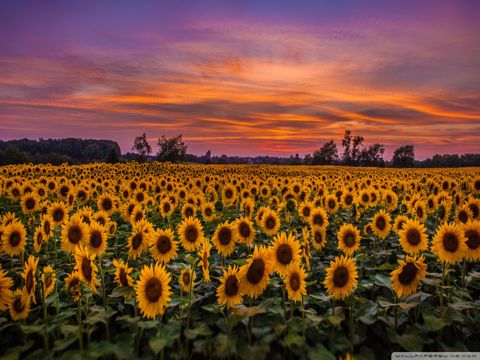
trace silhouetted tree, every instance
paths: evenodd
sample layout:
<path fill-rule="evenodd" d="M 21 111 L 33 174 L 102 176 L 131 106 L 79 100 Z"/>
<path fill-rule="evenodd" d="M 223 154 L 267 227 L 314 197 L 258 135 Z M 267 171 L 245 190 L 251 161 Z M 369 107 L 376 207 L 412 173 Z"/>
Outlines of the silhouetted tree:
<path fill-rule="evenodd" d="M 337 146 L 333 139 L 325 143 L 324 143 L 322 147 L 318 150 L 313 153 L 312 164 L 315 165 L 324 165 L 333 164 L 338 158 L 338 153 Z"/>
<path fill-rule="evenodd" d="M 135 137 L 134 143 L 131 150 L 135 151 L 138 155 L 140 161 L 145 161 L 147 156 L 151 154 L 152 150 L 151 147 L 146 138 L 146 134 L 144 132 L 143 135 Z"/>
<path fill-rule="evenodd" d="M 414 145 L 405 145 L 396 149 L 392 158 L 392 166 L 395 167 L 413 167 L 415 162 Z"/>
<path fill-rule="evenodd" d="M 159 149 L 157 156 L 157 160 L 162 162 L 166 161 L 175 162 L 182 161 L 185 159 L 186 153 L 188 147 L 183 141 L 181 133 L 180 135 L 170 138 L 166 138 L 165 135 L 158 139 L 158 143 Z"/>
<path fill-rule="evenodd" d="M 344 165 L 359 165 L 363 149 L 363 145 L 364 139 L 362 136 L 352 136 L 351 132 L 350 130 L 346 130 L 344 135 L 344 139 L 342 141 L 342 145 L 344 149 L 342 156 L 342 161 Z"/>
<path fill-rule="evenodd" d="M 360 160 L 360 165 L 365 166 L 372 166 L 383 167 L 385 164 L 383 156 L 385 149 L 383 144 L 377 144 L 379 143 L 368 146 L 368 148 L 364 148 L 361 153 Z"/>
<path fill-rule="evenodd" d="M 115 148 L 112 148 L 108 154 L 105 160 L 106 163 L 114 164 L 119 162 L 119 155 L 120 155 Z"/>

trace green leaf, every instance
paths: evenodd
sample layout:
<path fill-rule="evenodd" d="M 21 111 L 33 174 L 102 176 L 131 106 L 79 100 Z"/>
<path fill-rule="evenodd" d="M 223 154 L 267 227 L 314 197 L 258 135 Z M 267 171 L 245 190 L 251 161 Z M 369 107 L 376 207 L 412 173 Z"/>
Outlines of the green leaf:
<path fill-rule="evenodd" d="M 209 327 L 206 324 L 202 323 L 196 327 L 192 329 L 189 329 L 185 330 L 185 336 L 190 340 L 196 339 L 198 336 L 202 336 L 206 337 L 211 336 L 212 332 Z"/>
<path fill-rule="evenodd" d="M 450 324 L 444 319 L 436 317 L 433 313 L 425 313 L 424 311 L 423 315 L 424 323 L 424 327 L 425 327 L 427 331 L 431 331 L 433 332 L 438 331 L 442 329 L 446 326 Z"/>
<path fill-rule="evenodd" d="M 157 354 L 162 350 L 164 349 L 167 343 L 165 339 L 161 337 L 154 337 L 149 339 L 149 346 L 152 351 L 156 354 Z"/>
<path fill-rule="evenodd" d="M 286 337 L 284 338 L 283 343 L 285 346 L 290 347 L 294 345 L 298 346 L 302 346 L 305 342 L 305 338 L 301 335 L 295 331 L 289 331 Z"/>
<path fill-rule="evenodd" d="M 324 360 L 336 360 L 336 358 L 326 347 L 321 344 L 318 344 L 314 347 L 309 349 L 308 354 L 308 359 L 313 360 L 321 359 Z"/>
<path fill-rule="evenodd" d="M 256 315 L 261 314 L 266 312 L 266 308 L 258 306 L 247 307 L 243 305 L 236 305 L 232 310 L 233 313 L 238 316 L 243 317 L 252 317 Z"/>
<path fill-rule="evenodd" d="M 386 276 L 381 274 L 376 274 L 375 277 L 375 284 L 378 286 L 387 287 L 385 288 L 391 289 L 391 283 L 390 279 Z"/>
<path fill-rule="evenodd" d="M 409 333 L 401 335 L 395 333 L 390 331 L 389 333 L 389 337 L 391 341 L 398 344 L 407 351 L 416 352 L 422 351 L 423 345 L 422 336 L 419 334 L 413 334 Z"/>
<path fill-rule="evenodd" d="M 341 314 L 334 315 L 330 315 L 328 318 L 329 321 L 333 326 L 338 327 L 341 323 L 344 319 L 345 321 L 345 316 L 342 312 Z"/>

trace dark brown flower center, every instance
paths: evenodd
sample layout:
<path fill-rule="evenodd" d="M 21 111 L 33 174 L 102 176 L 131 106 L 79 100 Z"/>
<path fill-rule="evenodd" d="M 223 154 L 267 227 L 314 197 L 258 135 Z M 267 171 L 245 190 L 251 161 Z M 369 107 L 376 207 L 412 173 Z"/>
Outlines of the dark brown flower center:
<path fill-rule="evenodd" d="M 219 241 L 222 245 L 226 246 L 226 245 L 230 244 L 230 243 L 232 239 L 232 234 L 230 229 L 225 227 L 224 227 L 222 228 L 221 228 L 218 235 Z"/>
<path fill-rule="evenodd" d="M 71 226 L 68 231 L 68 239 L 70 243 L 75 244 L 79 243 L 82 237 L 82 231 L 79 226 L 75 225 L 73 226 Z"/>
<path fill-rule="evenodd" d="M 67 196 L 69 189 L 67 186 L 63 186 L 60 188 L 60 192 L 63 197 Z"/>
<path fill-rule="evenodd" d="M 247 272 L 247 278 L 248 282 L 254 285 L 258 284 L 262 279 L 264 275 L 265 271 L 265 263 L 263 259 L 258 259 L 253 260 Z"/>
<path fill-rule="evenodd" d="M 45 234 L 47 235 L 49 234 L 51 229 L 51 225 L 50 225 L 49 221 L 45 221 L 43 227 Z"/>
<path fill-rule="evenodd" d="M 319 231 L 315 231 L 313 237 L 315 242 L 319 244 L 321 244 L 323 241 L 323 237 L 321 232 Z"/>
<path fill-rule="evenodd" d="M 17 313 L 22 313 L 22 310 L 23 312 L 25 306 L 24 302 L 23 302 L 21 297 L 19 297 L 15 299 L 13 305 L 14 311 Z"/>
<path fill-rule="evenodd" d="M 29 210 L 31 210 L 35 208 L 36 204 L 36 203 L 35 199 L 31 198 L 28 198 L 25 203 L 26 208 Z"/>
<path fill-rule="evenodd" d="M 90 282 L 92 279 L 92 271 L 91 260 L 86 257 L 85 256 L 82 260 L 81 268 L 82 272 L 83 275 L 88 282 Z"/>
<path fill-rule="evenodd" d="M 277 260 L 283 265 L 289 265 L 293 258 L 293 252 L 291 246 L 287 244 L 281 244 L 277 249 L 276 254 Z"/>
<path fill-rule="evenodd" d="M 239 231 L 241 236 L 244 238 L 248 238 L 250 236 L 251 232 L 250 226 L 247 224 L 243 222 L 242 222 L 239 227 Z"/>
<path fill-rule="evenodd" d="M 43 241 L 43 236 L 42 232 L 38 232 L 36 237 L 36 241 L 38 245 L 41 245 Z"/>
<path fill-rule="evenodd" d="M 276 220 L 273 216 L 268 216 L 265 222 L 265 225 L 267 229 L 274 229 L 276 225 Z"/>
<path fill-rule="evenodd" d="M 356 242 L 356 238 L 355 233 L 351 232 L 353 231 L 348 231 L 344 236 L 343 243 L 344 241 L 345 246 L 349 247 L 353 247 L 354 246 Z"/>
<path fill-rule="evenodd" d="M 15 231 L 11 233 L 9 238 L 9 242 L 12 247 L 14 247 L 18 246 L 21 240 L 21 236 L 20 232 L 16 231 Z"/>
<path fill-rule="evenodd" d="M 226 296 L 231 297 L 232 297 L 238 294 L 239 290 L 239 285 L 237 277 L 234 275 L 229 275 L 225 282 L 225 292 Z"/>
<path fill-rule="evenodd" d="M 349 278 L 349 274 L 348 269 L 344 266 L 340 266 L 334 271 L 333 280 L 335 287 L 340 288 L 344 287 L 348 282 Z"/>
<path fill-rule="evenodd" d="M 102 208 L 107 211 L 111 210 L 113 206 L 112 200 L 108 198 L 104 198 L 106 199 L 103 199 L 102 204 Z"/>
<path fill-rule="evenodd" d="M 477 218 L 479 216 L 480 212 L 480 208 L 475 204 L 471 204 L 470 203 L 469 208 L 472 212 L 474 218 Z"/>
<path fill-rule="evenodd" d="M 328 205 L 330 209 L 334 209 L 336 205 L 336 202 L 332 199 L 330 199 L 328 203 Z"/>
<path fill-rule="evenodd" d="M 473 230 L 468 230 L 465 232 L 465 236 L 467 237 L 466 245 L 467 243 L 468 248 L 473 250 L 477 249 L 480 245 L 480 235 L 477 231 Z"/>
<path fill-rule="evenodd" d="M 64 216 L 64 212 L 62 208 L 56 208 L 53 212 L 53 220 L 56 222 L 61 222 L 63 220 Z"/>
<path fill-rule="evenodd" d="M 376 220 L 376 222 L 375 223 L 377 228 L 382 231 L 386 228 L 386 221 L 384 217 L 383 216 L 379 216 Z"/>
<path fill-rule="evenodd" d="M 183 273 L 182 280 L 185 285 L 189 285 L 190 283 L 190 273 L 187 271 Z"/>
<path fill-rule="evenodd" d="M 468 218 L 468 213 L 465 211 L 463 210 L 459 212 L 458 215 L 459 220 L 463 223 L 466 223 L 467 222 L 469 217 Z"/>
<path fill-rule="evenodd" d="M 414 228 L 410 228 L 412 229 L 408 229 L 406 236 L 407 242 L 412 245 L 414 246 L 418 245 L 421 241 L 421 236 L 420 232 L 416 229 Z"/>
<path fill-rule="evenodd" d="M 308 217 L 310 215 L 311 211 L 309 207 L 304 207 L 302 213 L 304 217 Z"/>
<path fill-rule="evenodd" d="M 295 272 L 291 274 L 289 283 L 292 290 L 296 291 L 299 290 L 300 286 L 300 277 L 298 273 L 296 272 Z"/>
<path fill-rule="evenodd" d="M 193 225 L 189 225 L 186 229 L 185 233 L 187 241 L 191 242 L 195 242 L 197 240 L 198 236 L 198 232 L 197 228 Z"/>
<path fill-rule="evenodd" d="M 212 209 L 209 207 L 208 206 L 205 210 L 206 217 L 207 215 L 208 217 L 212 215 Z"/>
<path fill-rule="evenodd" d="M 186 218 L 187 217 L 192 217 L 194 214 L 193 208 L 191 207 L 187 207 L 185 211 Z"/>
<path fill-rule="evenodd" d="M 135 251 L 136 250 L 141 246 L 143 239 L 143 237 L 141 233 L 138 233 L 134 235 L 132 239 L 132 247 Z"/>
<path fill-rule="evenodd" d="M 446 251 L 453 253 L 458 249 L 459 245 L 459 241 L 455 233 L 448 232 L 444 234 L 443 239 L 443 245 Z"/>
<path fill-rule="evenodd" d="M 26 289 L 28 294 L 30 294 L 32 290 L 34 285 L 33 272 L 32 270 L 29 270 L 26 277 L 25 282 Z"/>
<path fill-rule="evenodd" d="M 362 201 L 366 203 L 367 202 L 369 202 L 369 198 L 368 194 L 363 194 L 362 197 Z"/>
<path fill-rule="evenodd" d="M 400 220 L 398 223 L 398 229 L 401 230 L 402 230 L 404 225 L 406 222 L 404 220 Z"/>
<path fill-rule="evenodd" d="M 417 206 L 416 212 L 418 217 L 421 218 L 423 217 L 424 213 L 423 208 L 419 206 L 418 208 Z"/>
<path fill-rule="evenodd" d="M 233 191 L 231 189 L 227 189 L 225 192 L 226 199 L 227 198 L 229 199 L 233 197 Z"/>
<path fill-rule="evenodd" d="M 120 268 L 119 273 L 119 279 L 122 286 L 128 286 L 128 281 L 127 274 L 124 268 Z"/>
<path fill-rule="evenodd" d="M 347 195 L 346 194 L 345 199 L 344 201 L 347 206 L 351 205 L 353 203 L 353 199 L 352 195 Z"/>
<path fill-rule="evenodd" d="M 402 271 L 398 276 L 398 278 L 401 284 L 405 285 L 409 285 L 415 278 L 417 274 L 418 270 L 414 263 L 410 262 L 403 267 Z"/>
<path fill-rule="evenodd" d="M 324 219 L 322 215 L 321 214 L 318 214 L 314 215 L 313 219 L 313 223 L 316 225 L 322 226 L 324 222 Z"/>
<path fill-rule="evenodd" d="M 170 203 L 165 203 L 163 207 L 165 213 L 168 213 L 170 210 Z"/>
<path fill-rule="evenodd" d="M 169 237 L 165 235 L 161 235 L 157 240 L 156 246 L 159 253 L 164 254 L 168 253 L 171 249 L 172 248 L 172 244 L 170 239 Z"/>
<path fill-rule="evenodd" d="M 100 231 L 96 230 L 94 230 L 90 235 L 90 242 L 91 246 L 95 248 L 99 248 L 102 244 L 102 239 L 103 241 Z"/>
<path fill-rule="evenodd" d="M 160 297 L 161 297 L 163 288 L 162 287 L 162 283 L 157 278 L 153 277 L 152 276 L 147 282 L 145 286 L 145 295 L 148 301 L 152 303 L 153 303 L 157 302 Z"/>

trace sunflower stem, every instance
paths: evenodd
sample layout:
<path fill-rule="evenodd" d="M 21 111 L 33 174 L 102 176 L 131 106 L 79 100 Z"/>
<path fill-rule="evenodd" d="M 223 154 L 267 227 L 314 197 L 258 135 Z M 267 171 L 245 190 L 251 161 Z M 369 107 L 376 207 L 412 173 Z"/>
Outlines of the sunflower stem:
<path fill-rule="evenodd" d="M 465 290 L 466 288 L 466 282 L 467 264 L 467 259 L 465 258 L 463 259 L 462 270 L 462 286 Z"/>
<path fill-rule="evenodd" d="M 78 334 L 79 344 L 80 348 L 80 352 L 83 353 L 83 331 L 82 312 L 82 296 L 80 296 L 78 302 L 78 327 L 79 325 Z"/>
<path fill-rule="evenodd" d="M 394 297 L 394 305 L 395 303 L 394 312 L 394 328 L 396 332 L 398 328 L 398 305 L 397 307 L 398 299 L 396 295 Z"/>
<path fill-rule="evenodd" d="M 101 278 L 102 284 L 102 296 L 106 319 L 105 325 L 106 333 L 106 338 L 108 342 L 110 339 L 108 316 L 107 308 L 108 310 L 108 301 L 106 295 L 105 284 L 105 280 L 103 268 L 103 262 L 101 256 L 99 258 L 99 265 Z"/>
<path fill-rule="evenodd" d="M 41 289 L 41 293 L 43 301 L 42 304 L 43 313 L 43 317 L 45 329 L 43 339 L 44 337 L 44 344 L 46 355 L 47 358 L 51 358 L 50 352 L 49 349 L 49 345 L 48 324 L 47 311 L 46 298 L 43 284 L 42 283 L 40 287 Z"/>

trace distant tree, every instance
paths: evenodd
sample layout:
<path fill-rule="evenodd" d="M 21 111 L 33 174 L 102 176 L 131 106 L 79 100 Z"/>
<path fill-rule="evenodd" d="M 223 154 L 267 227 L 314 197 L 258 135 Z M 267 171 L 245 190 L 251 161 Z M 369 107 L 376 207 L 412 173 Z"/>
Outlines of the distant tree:
<path fill-rule="evenodd" d="M 116 149 L 114 148 L 112 148 L 109 152 L 106 158 L 105 157 L 105 162 L 108 163 L 112 164 L 120 162 L 119 161 L 120 155 Z"/>
<path fill-rule="evenodd" d="M 363 166 L 372 166 L 383 167 L 385 164 L 383 156 L 385 149 L 383 144 L 377 144 L 379 143 L 368 146 L 368 148 L 364 148 L 361 153 L 360 158 L 360 164 Z"/>
<path fill-rule="evenodd" d="M 143 135 L 135 137 L 134 143 L 131 149 L 137 153 L 140 161 L 145 161 L 147 156 L 151 154 L 152 150 L 151 147 L 146 138 L 146 134 L 144 132 Z"/>
<path fill-rule="evenodd" d="M 165 135 L 158 139 L 158 143 L 159 149 L 157 156 L 158 161 L 166 162 L 164 161 L 176 162 L 185 160 L 186 153 L 188 146 L 184 142 L 181 134 L 177 136 L 170 138 L 166 138 Z"/>
<path fill-rule="evenodd" d="M 413 167 L 415 163 L 414 145 L 405 145 L 396 149 L 392 158 L 392 166 L 395 167 Z"/>
<path fill-rule="evenodd" d="M 315 165 L 324 165 L 333 164 L 338 158 L 338 153 L 337 146 L 333 139 L 325 143 L 324 143 L 322 147 L 318 150 L 313 153 L 312 164 Z"/>
<path fill-rule="evenodd" d="M 342 163 L 345 165 L 358 165 L 360 162 L 363 149 L 363 145 L 364 139 L 362 136 L 352 136 L 351 130 L 346 130 L 344 135 L 344 139 L 342 141 L 342 146 L 344 150 L 342 156 Z"/>
<path fill-rule="evenodd" d="M 288 161 L 288 164 L 291 165 L 300 165 L 302 161 L 301 160 L 298 153 L 294 155 L 296 156 L 291 155 Z"/>
<path fill-rule="evenodd" d="M 306 154 L 304 158 L 304 164 L 309 165 L 313 164 L 312 163 L 312 155 L 310 154 Z"/>
<path fill-rule="evenodd" d="M 8 145 L 4 151 L 0 151 L 0 164 L 2 165 L 11 164 L 15 164 L 28 163 L 32 161 L 31 155 L 21 150 L 16 146 L 14 145 Z"/>

